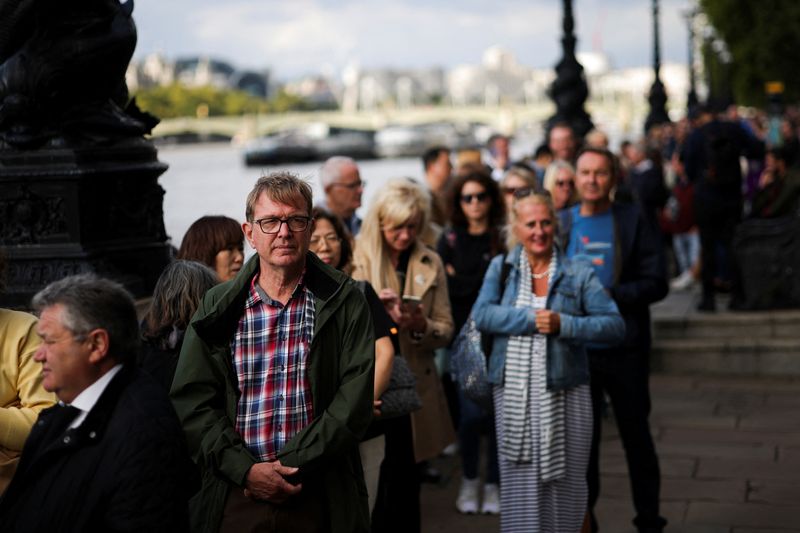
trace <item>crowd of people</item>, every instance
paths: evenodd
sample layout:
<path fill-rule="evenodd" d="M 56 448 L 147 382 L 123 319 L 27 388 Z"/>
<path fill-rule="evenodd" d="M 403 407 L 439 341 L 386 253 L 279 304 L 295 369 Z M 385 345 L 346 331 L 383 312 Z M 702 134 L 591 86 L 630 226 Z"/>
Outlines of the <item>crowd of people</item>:
<path fill-rule="evenodd" d="M 462 476 L 454 509 L 463 514 L 499 514 L 502 532 L 576 532 L 600 530 L 594 511 L 600 493 L 599 454 L 602 420 L 611 408 L 625 449 L 635 512 L 633 522 L 639 532 L 660 532 L 667 526 L 659 506 L 660 468 L 649 425 L 650 304 L 701 281 L 700 311 L 714 311 L 716 292 L 729 289 L 733 309 L 742 304 L 743 292 L 732 236 L 742 218 L 797 215 L 800 148 L 794 115 L 788 114 L 781 124 L 782 143 L 776 146 L 756 121 L 700 108 L 682 122 L 652 128 L 645 139 L 623 143 L 619 155 L 608 150 L 608 136 L 596 129 L 580 140 L 567 123 L 554 124 L 544 143 L 518 162 L 510 158 L 508 136 L 493 135 L 485 153 L 454 154 L 445 146 L 432 147 L 422 157 L 423 178 L 398 178 L 384 185 L 359 217 L 364 183 L 357 162 L 344 156 L 328 159 L 318 172 L 325 198 L 313 199 L 310 184 L 283 170 L 261 176 L 246 199 L 243 223 L 224 216 L 204 216 L 189 227 L 174 261 L 161 273 L 145 316 L 138 318 L 132 298 L 120 284 L 89 274 L 67 277 L 42 289 L 31 303 L 39 316 L 0 309 L 0 429 L 0 530 L 5 531 L 74 530 L 347 532 L 421 532 L 420 485 L 439 477 L 434 460 L 444 453 L 460 453 Z M 486 375 L 493 396 L 485 405 L 467 396 L 440 360 L 458 356 L 452 341 L 472 323 L 486 336 Z M 244 240 L 256 251 L 246 262 Z"/>

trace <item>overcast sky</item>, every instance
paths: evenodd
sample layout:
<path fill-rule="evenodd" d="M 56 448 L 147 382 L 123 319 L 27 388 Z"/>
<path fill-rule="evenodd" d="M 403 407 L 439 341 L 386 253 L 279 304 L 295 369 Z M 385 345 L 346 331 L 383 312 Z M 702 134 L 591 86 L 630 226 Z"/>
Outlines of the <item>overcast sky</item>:
<path fill-rule="evenodd" d="M 206 55 L 228 61 L 241 68 L 270 68 L 277 79 L 289 79 L 305 74 L 321 72 L 337 75 L 351 61 L 363 67 L 429 67 L 479 63 L 484 50 L 495 44 L 510 50 L 522 64 L 534 67 L 552 67 L 561 58 L 561 30 L 562 2 L 558 0 L 161 0 L 135 0 L 134 14 L 139 36 L 135 57 L 140 58 L 152 52 L 160 52 L 170 58 L 192 55 Z M 615 67 L 650 65 L 652 61 L 651 0 L 573 0 L 579 51 L 601 51 L 607 54 Z M 661 0 L 661 32 L 662 62 L 686 62 L 687 30 L 682 14 L 692 0 Z"/>

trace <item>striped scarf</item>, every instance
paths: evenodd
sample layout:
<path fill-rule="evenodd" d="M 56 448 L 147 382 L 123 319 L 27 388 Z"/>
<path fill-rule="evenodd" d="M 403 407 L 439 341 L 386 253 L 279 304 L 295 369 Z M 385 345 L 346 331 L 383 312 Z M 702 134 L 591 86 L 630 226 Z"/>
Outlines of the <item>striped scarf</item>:
<path fill-rule="evenodd" d="M 531 463 L 533 450 L 531 420 L 527 415 L 533 407 L 539 410 L 539 423 L 540 475 L 543 483 L 564 477 L 566 467 L 565 414 L 565 395 L 562 391 L 553 393 L 546 390 L 546 336 L 539 334 L 510 336 L 506 357 L 503 406 L 504 438 L 500 445 L 500 454 L 508 460 L 517 463 Z M 519 283 L 515 307 L 529 310 L 535 305 L 531 282 L 531 270 L 527 255 L 523 251 L 520 255 L 519 268 L 520 272 Z M 531 398 L 529 393 L 532 371 L 542 393 L 538 398 Z M 549 266 L 548 283 L 552 282 L 556 268 L 556 258 L 554 253 Z"/>

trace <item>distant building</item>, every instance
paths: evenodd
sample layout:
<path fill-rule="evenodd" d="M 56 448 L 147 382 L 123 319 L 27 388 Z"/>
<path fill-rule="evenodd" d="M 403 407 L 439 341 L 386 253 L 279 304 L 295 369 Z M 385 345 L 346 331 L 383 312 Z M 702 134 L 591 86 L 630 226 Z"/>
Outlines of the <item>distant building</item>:
<path fill-rule="evenodd" d="M 190 57 L 176 60 L 175 65 L 175 76 L 177 81 L 183 85 L 189 87 L 199 87 L 210 86 L 222 89 L 232 88 L 230 80 L 236 70 L 228 63 L 223 61 L 210 59 L 205 57 Z"/>
<path fill-rule="evenodd" d="M 499 46 L 492 46 L 485 51 L 479 64 L 457 66 L 447 71 L 440 67 L 413 69 L 397 69 L 389 68 L 363 69 L 353 63 L 342 71 L 340 85 L 329 76 L 315 74 L 286 83 L 283 89 L 308 101 L 316 108 L 340 108 L 346 112 L 392 108 L 402 109 L 441 103 L 456 106 L 475 106 L 522 105 L 533 106 L 552 105 L 547 93 L 555 77 L 553 68 L 537 69 L 519 64 L 511 52 Z M 139 61 L 132 61 L 126 74 L 129 90 L 134 91 L 140 88 L 179 83 L 192 87 L 203 86 L 242 90 L 259 97 L 270 97 L 270 71 L 239 70 L 228 62 L 197 56 L 170 61 L 158 54 L 152 54 Z M 646 98 L 653 81 L 653 70 L 648 66 L 616 70 L 606 54 L 595 52 L 577 54 L 589 86 L 589 104 L 594 110 L 623 116 L 621 121 L 633 128 L 646 105 Z M 661 70 L 661 78 L 665 86 L 671 109 L 684 109 L 688 89 L 688 70 L 685 64 L 664 63 Z"/>
<path fill-rule="evenodd" d="M 358 67 L 353 66 L 346 68 L 343 78 L 344 86 L 342 98 L 342 108 L 347 111 L 379 109 L 385 107 L 407 108 L 415 106 L 440 103 L 446 96 L 445 76 L 443 68 L 413 69 L 404 70 L 392 69 L 373 69 L 361 71 Z"/>
<path fill-rule="evenodd" d="M 583 65 L 589 87 L 590 97 L 590 102 L 623 105 L 628 102 L 635 102 L 644 103 L 654 80 L 654 73 L 651 66 L 636 67 L 621 69 L 613 69 L 610 61 L 605 54 L 593 52 L 576 54 L 579 62 Z M 683 108 L 689 88 L 689 77 L 687 65 L 682 64 L 666 63 L 661 65 L 660 76 L 670 101 L 671 105 L 679 104 Z"/>
<path fill-rule="evenodd" d="M 303 98 L 308 102 L 316 109 L 336 109 L 339 105 L 339 100 L 336 89 L 332 82 L 327 78 L 321 75 L 305 77 L 285 84 L 282 88 L 288 93 Z"/>
<path fill-rule="evenodd" d="M 244 91 L 255 96 L 265 98 L 269 96 L 269 70 L 259 71 L 239 70 L 227 62 L 198 56 L 178 59 L 174 61 L 168 61 L 159 54 L 150 54 L 141 61 L 131 61 L 125 76 L 129 90 L 134 91 L 138 89 L 179 83 L 188 87 L 212 86 L 221 89 L 235 89 Z"/>
<path fill-rule="evenodd" d="M 462 65 L 454 68 L 448 73 L 447 84 L 449 101 L 455 106 L 472 105 L 496 106 L 502 104 L 530 104 L 538 101 L 545 96 L 544 90 L 538 84 L 534 69 L 518 64 L 512 53 L 498 46 L 494 46 L 484 51 L 481 65 Z"/>

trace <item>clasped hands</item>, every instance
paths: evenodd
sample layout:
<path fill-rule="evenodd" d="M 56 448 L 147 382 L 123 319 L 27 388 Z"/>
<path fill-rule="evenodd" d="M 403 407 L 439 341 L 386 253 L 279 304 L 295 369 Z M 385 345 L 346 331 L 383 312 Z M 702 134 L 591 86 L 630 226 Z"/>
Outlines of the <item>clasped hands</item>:
<path fill-rule="evenodd" d="M 285 477 L 297 474 L 300 469 L 282 465 L 279 460 L 254 464 L 247 473 L 244 492 L 245 496 L 254 500 L 263 500 L 278 504 L 283 503 L 291 497 L 299 493 L 302 489 L 302 484 L 291 484 Z"/>
<path fill-rule="evenodd" d="M 536 311 L 535 318 L 535 324 L 539 333 L 547 335 L 557 335 L 560 331 L 560 317 L 559 313 L 546 309 Z"/>

